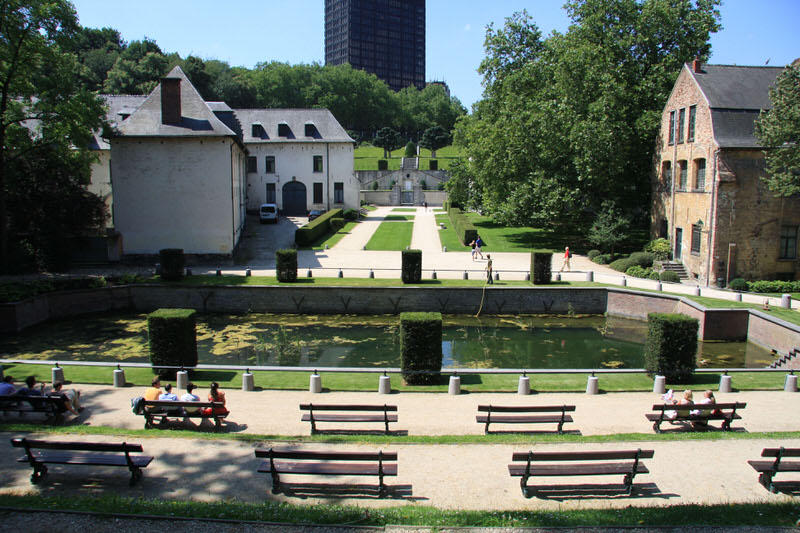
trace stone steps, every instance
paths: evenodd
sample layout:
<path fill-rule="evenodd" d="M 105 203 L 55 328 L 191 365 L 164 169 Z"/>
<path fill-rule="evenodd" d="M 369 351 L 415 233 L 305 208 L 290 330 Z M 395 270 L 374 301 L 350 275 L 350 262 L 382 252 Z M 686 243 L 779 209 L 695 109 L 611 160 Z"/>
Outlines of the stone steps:
<path fill-rule="evenodd" d="M 688 280 L 689 277 L 682 263 L 678 262 L 668 262 L 666 261 L 662 263 L 662 267 L 664 271 L 670 271 L 674 272 L 678 275 L 681 280 Z"/>

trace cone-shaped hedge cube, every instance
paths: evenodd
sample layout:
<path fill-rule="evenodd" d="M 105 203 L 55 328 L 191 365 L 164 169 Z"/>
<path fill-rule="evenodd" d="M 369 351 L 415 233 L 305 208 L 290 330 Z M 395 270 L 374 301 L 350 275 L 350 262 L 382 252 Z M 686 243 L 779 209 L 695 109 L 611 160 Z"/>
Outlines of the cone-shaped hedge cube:
<path fill-rule="evenodd" d="M 680 314 L 668 313 L 649 313 L 648 318 L 648 332 L 645 347 L 645 367 L 650 373 L 665 376 L 668 383 L 690 383 L 693 371 L 696 367 L 696 359 L 699 323 L 697 319 Z"/>
<path fill-rule="evenodd" d="M 536 285 L 545 284 L 550 284 L 552 280 L 552 250 L 534 250 L 531 254 L 531 282 Z"/>
<path fill-rule="evenodd" d="M 402 266 L 401 277 L 404 284 L 418 283 L 421 281 L 422 271 L 422 251 L 414 249 L 415 250 L 403 250 L 401 266 Z"/>
<path fill-rule="evenodd" d="M 165 379 L 174 379 L 177 370 L 162 368 L 167 366 L 180 367 L 195 367 L 198 362 L 195 315 L 196 311 L 189 309 L 173 309 L 161 308 L 148 315 L 147 321 L 149 334 L 150 358 L 154 373 Z"/>
<path fill-rule="evenodd" d="M 400 324 L 403 378 L 410 385 L 437 384 L 440 380 L 440 374 L 442 363 L 442 317 L 440 312 L 406 312 L 400 314 Z M 427 371 L 432 373 L 416 374 L 420 371 Z"/>

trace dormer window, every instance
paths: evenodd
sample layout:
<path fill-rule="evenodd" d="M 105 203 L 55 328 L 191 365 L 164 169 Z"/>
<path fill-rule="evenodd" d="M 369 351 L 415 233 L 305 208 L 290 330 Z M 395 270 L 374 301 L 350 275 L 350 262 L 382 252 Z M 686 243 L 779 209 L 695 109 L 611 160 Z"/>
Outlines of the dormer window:
<path fill-rule="evenodd" d="M 317 137 L 318 135 L 318 131 L 315 125 L 315 124 L 309 122 L 305 124 L 305 136 L 308 137 Z"/>
<path fill-rule="evenodd" d="M 278 124 L 278 136 L 281 137 L 289 137 L 291 133 L 291 131 L 288 124 L 284 122 L 282 122 Z"/>
<path fill-rule="evenodd" d="M 118 115 L 120 117 L 120 121 L 123 121 L 127 119 L 130 115 L 130 113 L 125 112 L 122 112 L 118 113 Z"/>
<path fill-rule="evenodd" d="M 251 133 L 252 137 L 256 138 L 260 138 L 264 137 L 265 133 L 265 131 L 262 125 L 263 124 L 257 123 L 259 122 L 254 122 L 252 125 L 252 129 Z"/>

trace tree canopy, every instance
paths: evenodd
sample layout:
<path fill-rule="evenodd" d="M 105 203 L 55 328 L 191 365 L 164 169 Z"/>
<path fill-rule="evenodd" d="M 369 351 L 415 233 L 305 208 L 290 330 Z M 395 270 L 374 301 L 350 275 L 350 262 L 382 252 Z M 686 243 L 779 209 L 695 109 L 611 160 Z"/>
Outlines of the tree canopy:
<path fill-rule="evenodd" d="M 706 58 L 710 51 L 709 36 L 719 29 L 718 0 L 570 0 L 565 6 L 572 23 L 564 34 L 556 32 L 543 39 L 540 30 L 525 10 L 507 19 L 503 28 L 488 27 L 485 42 L 486 56 L 479 69 L 484 78 L 484 98 L 474 106 L 473 115 L 461 118 L 456 127 L 455 140 L 472 159 L 464 171 L 474 192 L 468 197 L 481 199 L 481 208 L 499 221 L 510 224 L 541 224 L 549 220 L 576 221 L 599 211 L 603 199 L 611 199 L 629 211 L 639 207 L 642 219 L 649 202 L 649 179 L 655 140 L 661 111 L 683 63 L 697 57 Z"/>
<path fill-rule="evenodd" d="M 775 86 L 769 94 L 774 108 L 762 115 L 756 123 L 756 135 L 766 148 L 767 175 L 765 180 L 769 189 L 777 196 L 790 196 L 800 194 L 800 60 L 792 64 L 778 78 Z"/>

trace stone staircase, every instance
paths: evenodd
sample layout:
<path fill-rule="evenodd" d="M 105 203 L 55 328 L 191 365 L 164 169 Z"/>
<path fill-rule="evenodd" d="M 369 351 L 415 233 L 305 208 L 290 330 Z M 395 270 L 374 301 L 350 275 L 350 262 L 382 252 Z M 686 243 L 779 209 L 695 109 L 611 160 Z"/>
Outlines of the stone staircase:
<path fill-rule="evenodd" d="M 676 273 L 682 281 L 690 279 L 682 263 L 675 261 L 665 261 L 661 264 L 664 271 L 671 271 Z"/>
<path fill-rule="evenodd" d="M 770 364 L 768 368 L 800 369 L 800 348 L 795 348 L 790 351 L 788 355 L 783 356 L 776 361 Z"/>
<path fill-rule="evenodd" d="M 411 158 L 403 157 L 401 163 L 401 170 L 418 170 L 419 158 L 415 157 Z"/>

